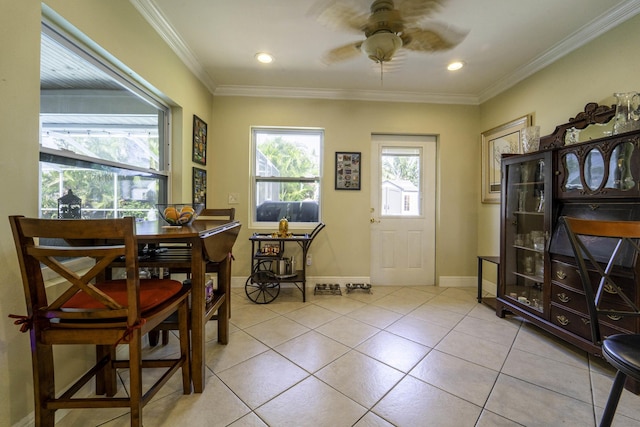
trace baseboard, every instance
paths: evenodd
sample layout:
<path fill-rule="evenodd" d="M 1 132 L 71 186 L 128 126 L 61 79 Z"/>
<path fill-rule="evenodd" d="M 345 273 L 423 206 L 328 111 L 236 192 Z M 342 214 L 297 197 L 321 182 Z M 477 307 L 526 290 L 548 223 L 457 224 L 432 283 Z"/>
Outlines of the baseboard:
<path fill-rule="evenodd" d="M 487 280 L 483 280 L 482 285 L 483 294 L 484 292 L 489 293 L 491 297 L 495 297 L 497 294 L 497 284 L 493 282 L 491 282 Z"/>
<path fill-rule="evenodd" d="M 342 287 L 348 283 L 370 283 L 369 277 L 359 276 L 350 277 L 328 276 L 309 276 L 307 279 L 307 286 L 314 286 L 318 283 L 335 284 L 340 284 Z M 477 287 L 477 278 L 474 276 L 440 276 L 439 287 Z M 247 278 L 238 276 L 231 279 L 231 284 L 232 288 L 244 288 Z M 496 291 L 496 284 L 484 280 L 483 285 L 483 290 L 495 295 Z"/>
<path fill-rule="evenodd" d="M 440 276 L 439 281 L 439 287 L 450 287 L 452 288 L 457 287 L 477 287 L 477 276 Z"/>
<path fill-rule="evenodd" d="M 306 281 L 308 288 L 322 283 L 327 284 L 340 284 L 342 287 L 348 283 L 370 283 L 369 277 L 356 277 L 348 277 L 326 276 L 308 276 Z M 245 277 L 232 277 L 231 282 L 231 288 L 244 288 L 247 278 Z"/>

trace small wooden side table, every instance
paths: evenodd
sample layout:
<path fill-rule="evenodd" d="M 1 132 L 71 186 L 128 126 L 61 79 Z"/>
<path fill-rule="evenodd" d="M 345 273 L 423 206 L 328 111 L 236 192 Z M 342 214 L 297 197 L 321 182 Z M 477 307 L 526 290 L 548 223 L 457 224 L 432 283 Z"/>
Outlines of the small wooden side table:
<path fill-rule="evenodd" d="M 484 303 L 495 309 L 496 305 L 495 298 L 482 298 L 483 264 L 485 262 L 487 262 L 495 264 L 497 269 L 497 286 L 499 286 L 499 280 L 500 256 L 478 256 L 477 279 L 478 296 L 477 297 L 478 303 Z"/>

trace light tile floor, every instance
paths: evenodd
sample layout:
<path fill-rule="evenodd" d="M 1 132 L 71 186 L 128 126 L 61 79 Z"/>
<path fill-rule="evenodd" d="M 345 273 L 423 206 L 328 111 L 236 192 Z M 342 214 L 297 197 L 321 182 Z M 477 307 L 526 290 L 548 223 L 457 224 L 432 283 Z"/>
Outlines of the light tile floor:
<path fill-rule="evenodd" d="M 203 394 L 182 395 L 177 374 L 144 410 L 144 425 L 148 427 L 196 426 L 311 426 L 315 427 L 432 426 L 594 426 L 599 419 L 611 385 L 613 372 L 606 363 L 560 341 L 516 317 L 498 318 L 491 309 L 475 300 L 476 288 L 402 287 L 373 287 L 372 295 L 358 290 L 347 295 L 343 286 L 343 295 L 314 295 L 311 289 L 305 304 L 298 289 L 283 289 L 276 300 L 266 305 L 257 305 L 247 299 L 243 289 L 233 289 L 230 343 L 224 346 L 217 343 L 215 322 L 207 326 L 207 383 Z M 129 426 L 129 417 L 125 410 L 73 410 L 58 423 L 62 426 Z M 640 426 L 640 397 L 625 391 L 614 421 L 615 426 Z M 169 355 L 176 350 L 177 340 L 173 336 L 169 346 L 145 349 L 149 353 Z M 126 371 L 120 374 L 126 385 Z"/>

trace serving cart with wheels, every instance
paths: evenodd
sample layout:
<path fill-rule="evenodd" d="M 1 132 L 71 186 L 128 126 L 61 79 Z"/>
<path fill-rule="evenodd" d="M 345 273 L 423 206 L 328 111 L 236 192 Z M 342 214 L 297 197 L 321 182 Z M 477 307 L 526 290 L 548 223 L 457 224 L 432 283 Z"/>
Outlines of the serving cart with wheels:
<path fill-rule="evenodd" d="M 325 227 L 325 223 L 319 223 L 311 233 L 298 234 L 293 233 L 288 236 L 283 236 L 271 234 L 262 234 L 256 233 L 249 238 L 252 244 L 252 271 L 245 284 L 245 291 L 248 298 L 254 302 L 260 304 L 270 303 L 279 295 L 281 283 L 293 283 L 302 293 L 303 302 L 306 302 L 306 258 L 312 242 L 319 232 Z M 292 269 L 290 259 L 285 258 L 285 247 L 287 243 L 296 243 L 302 250 L 302 258 L 299 263 L 302 269 Z M 278 268 L 285 262 L 289 269 Z"/>

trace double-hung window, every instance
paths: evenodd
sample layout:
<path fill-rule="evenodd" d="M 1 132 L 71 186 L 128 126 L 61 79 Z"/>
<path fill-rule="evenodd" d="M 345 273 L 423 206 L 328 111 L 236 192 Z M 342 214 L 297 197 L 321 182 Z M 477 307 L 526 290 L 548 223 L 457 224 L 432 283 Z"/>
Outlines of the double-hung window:
<path fill-rule="evenodd" d="M 54 25 L 43 22 L 41 42 L 41 62 L 40 217 L 58 218 L 58 199 L 70 192 L 81 199 L 81 218 L 109 218 L 129 216 L 145 219 L 155 219 L 155 204 L 166 202 L 169 171 L 168 140 L 169 108 L 144 88 L 132 81 L 93 51 L 83 48 Z"/>
<path fill-rule="evenodd" d="M 322 129 L 312 128 L 282 128 L 252 127 L 252 134 L 252 226 L 257 227 L 263 226 L 273 228 L 283 217 L 295 226 L 297 222 L 301 228 L 321 221 L 321 181 L 323 141 L 324 133 Z"/>

